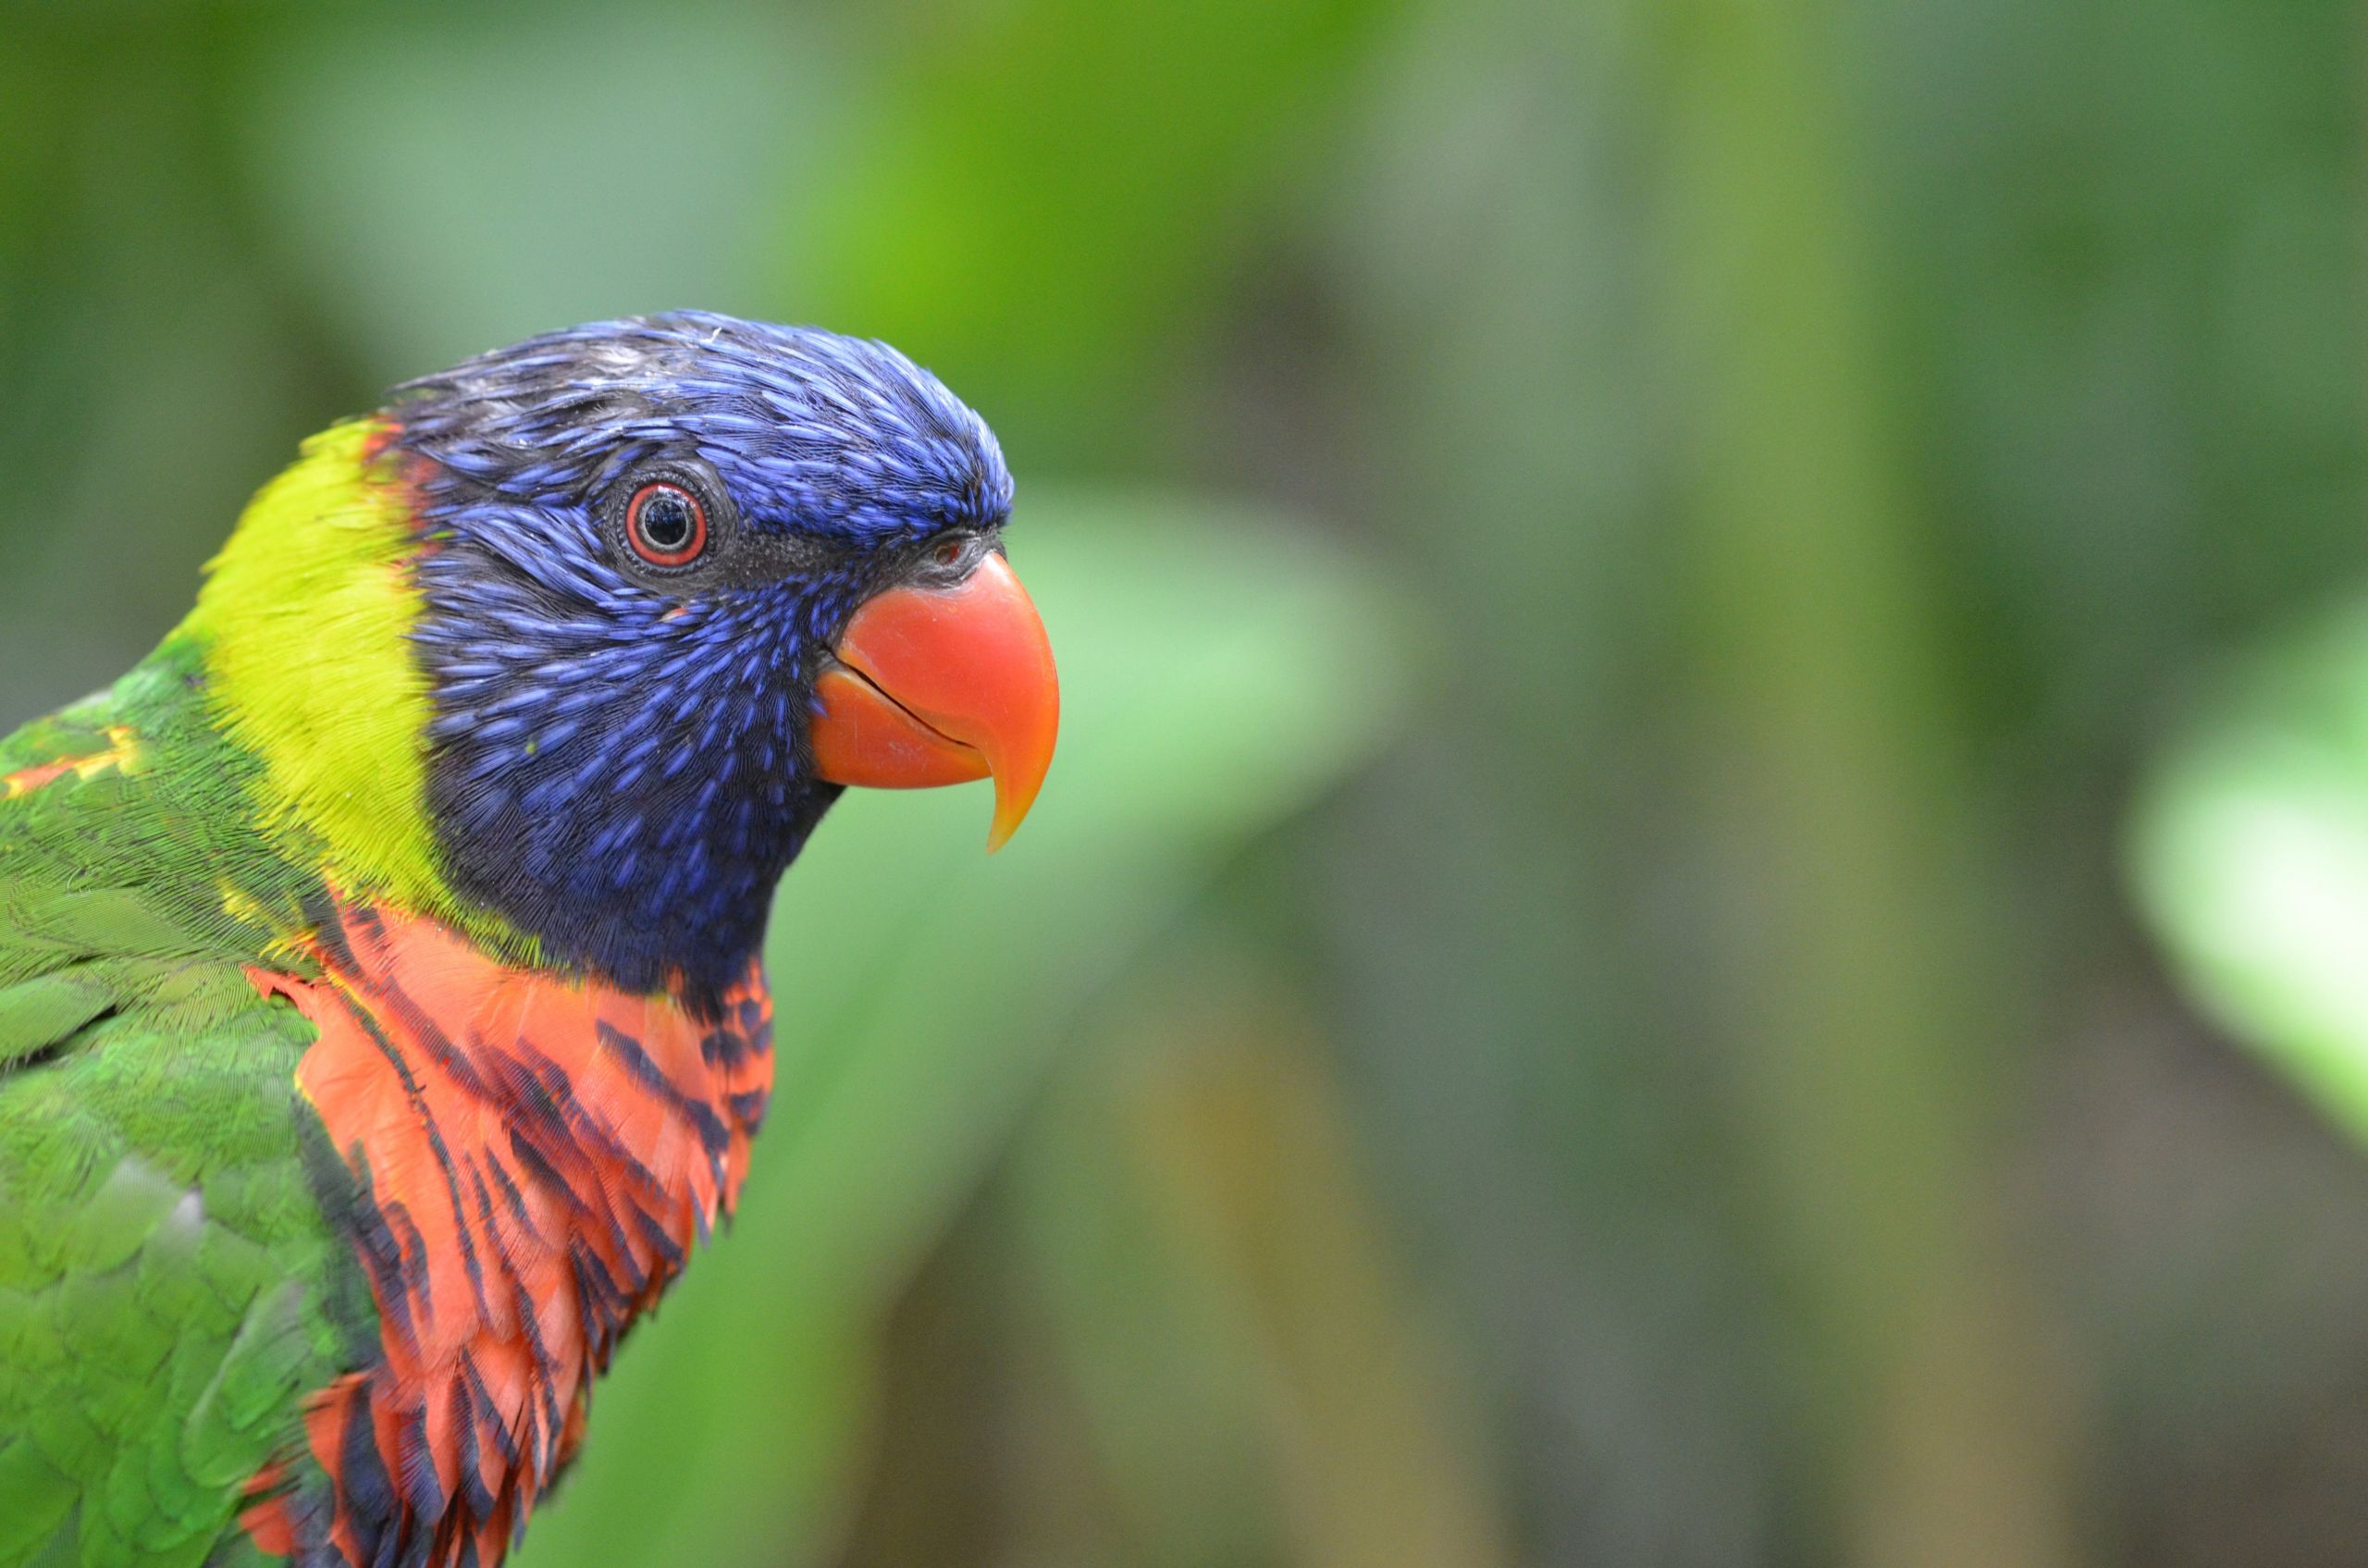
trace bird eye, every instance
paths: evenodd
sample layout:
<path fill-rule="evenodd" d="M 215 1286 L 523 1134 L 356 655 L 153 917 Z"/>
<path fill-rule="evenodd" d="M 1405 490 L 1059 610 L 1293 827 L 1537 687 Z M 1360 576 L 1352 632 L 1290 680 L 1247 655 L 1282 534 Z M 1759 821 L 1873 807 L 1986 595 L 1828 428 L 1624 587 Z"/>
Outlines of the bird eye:
<path fill-rule="evenodd" d="M 931 558 L 937 565 L 950 568 L 959 563 L 968 549 L 968 541 L 960 536 L 950 536 L 939 541 L 931 551 Z"/>
<path fill-rule="evenodd" d="M 709 537 L 706 512 L 697 497 L 680 486 L 662 482 L 645 485 L 633 494 L 626 508 L 625 537 L 635 553 L 650 565 L 670 568 L 687 565 L 704 553 Z"/>

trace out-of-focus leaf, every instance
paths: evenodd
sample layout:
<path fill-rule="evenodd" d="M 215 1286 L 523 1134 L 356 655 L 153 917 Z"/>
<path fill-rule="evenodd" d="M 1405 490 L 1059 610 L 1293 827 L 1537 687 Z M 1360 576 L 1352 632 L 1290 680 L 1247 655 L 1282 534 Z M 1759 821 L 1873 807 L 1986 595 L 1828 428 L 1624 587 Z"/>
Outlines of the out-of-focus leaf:
<path fill-rule="evenodd" d="M 1257 214 L 1314 168 L 1335 130 L 1327 107 L 1393 6 L 1388 0 L 1199 0 L 1188 5 L 1113 6 L 1092 0 L 1016 0 L 876 8 L 886 65 L 827 184 L 788 209 L 797 249 L 810 252 L 813 297 L 833 321 L 910 346 L 985 408 L 1008 449 L 1063 463 L 1106 459 L 1112 450 L 1171 450 L 1175 408 L 1146 393 L 1180 363 L 1203 351 L 1223 319 L 1218 282 L 1248 259 Z"/>
<path fill-rule="evenodd" d="M 1062 752 L 1032 819 L 1010 849 L 984 858 L 985 787 L 898 796 L 851 794 L 785 882 L 770 950 L 780 1015 L 781 1085 L 734 1234 L 697 1268 L 600 1396 L 596 1435 L 570 1494 L 536 1528 L 524 1561 L 581 1568 L 683 1562 L 720 1564 L 800 1560 L 832 1521 L 864 1406 L 871 1327 L 885 1299 L 1003 1144 L 1083 1003 L 1167 923 L 1221 856 L 1307 801 L 1374 745 L 1393 708 L 1402 674 L 1387 605 L 1334 559 L 1295 547 L 1276 521 L 1178 503 L 1029 498 L 1012 550 L 1050 625 L 1065 677 Z"/>
<path fill-rule="evenodd" d="M 1129 1538 L 1123 1561 L 1153 1568 L 1279 1561 L 1322 1568 L 1488 1568 L 1510 1559 L 1462 1404 L 1434 1350 L 1428 1324 L 1400 1284 L 1364 1184 L 1340 1091 L 1310 1019 L 1252 962 L 1171 964 L 1153 984 L 1131 989 L 1110 1012 L 1127 1050 L 1073 1066 L 1023 1144 L 1012 1189 L 1038 1299 Z"/>
<path fill-rule="evenodd" d="M 824 154 L 837 98 L 828 49 L 792 19 L 712 3 L 653 9 L 600 5 L 525 6 L 477 14 L 471 30 L 455 30 L 430 9 L 336 9 L 289 22 L 253 74 L 249 152 L 262 195 L 314 294 L 357 332 L 367 366 L 382 380 L 407 377 L 537 331 L 629 314 L 691 305 L 766 315 L 748 286 L 791 264 L 765 224 L 781 191 L 799 185 Z"/>
<path fill-rule="evenodd" d="M 2354 1135 L 2368 1139 L 2368 608 L 2354 608 L 2274 643 L 2236 673 L 2192 730 L 2166 756 L 2137 816 L 2133 864 L 2140 902 L 2189 985 L 2224 1023 L 2278 1064 Z"/>

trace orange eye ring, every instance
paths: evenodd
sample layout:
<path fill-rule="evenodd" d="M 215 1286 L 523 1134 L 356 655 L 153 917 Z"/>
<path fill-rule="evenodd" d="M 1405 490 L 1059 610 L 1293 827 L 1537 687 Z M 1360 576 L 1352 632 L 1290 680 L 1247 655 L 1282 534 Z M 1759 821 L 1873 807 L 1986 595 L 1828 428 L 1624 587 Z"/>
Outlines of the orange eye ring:
<path fill-rule="evenodd" d="M 626 508 L 624 529 L 627 544 L 643 562 L 660 568 L 675 568 L 690 564 L 705 552 L 709 533 L 704 506 L 694 493 L 679 485 L 660 481 L 643 486 L 631 496 Z"/>

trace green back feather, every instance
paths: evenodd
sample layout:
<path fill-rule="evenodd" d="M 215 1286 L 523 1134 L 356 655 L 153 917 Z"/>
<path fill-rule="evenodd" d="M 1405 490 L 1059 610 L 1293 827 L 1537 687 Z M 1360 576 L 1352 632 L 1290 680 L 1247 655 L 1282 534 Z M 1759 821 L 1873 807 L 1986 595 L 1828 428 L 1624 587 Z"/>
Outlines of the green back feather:
<path fill-rule="evenodd" d="M 240 1486 L 294 1439 L 302 1393 L 334 1375 L 352 1327 L 330 1317 L 368 1297 L 341 1284 L 354 1266 L 320 1215 L 292 1072 L 314 1031 L 289 1007 L 264 1000 L 245 978 L 247 963 L 302 967 L 283 938 L 322 880 L 260 828 L 256 803 L 269 794 L 264 763 L 220 735 L 204 696 L 203 649 L 181 635 L 105 694 L 1 741 L 0 875 L 0 1566 L 206 1563 L 234 1525 Z"/>

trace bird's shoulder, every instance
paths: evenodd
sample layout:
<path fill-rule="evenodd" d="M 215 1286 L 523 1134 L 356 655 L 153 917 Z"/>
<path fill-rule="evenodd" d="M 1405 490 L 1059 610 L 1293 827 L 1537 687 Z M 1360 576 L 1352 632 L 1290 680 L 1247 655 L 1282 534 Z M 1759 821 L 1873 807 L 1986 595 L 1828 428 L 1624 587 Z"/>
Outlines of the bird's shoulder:
<path fill-rule="evenodd" d="M 299 879 L 273 864 L 242 799 L 241 761 L 212 734 L 192 654 L 169 645 L 113 687 L 0 739 L 0 1568 L 21 1562 L 197 1561 L 231 1525 L 244 1486 L 289 1440 L 302 1392 L 331 1376 L 367 1303 L 338 1304 L 353 1265 L 324 1219 L 315 1188 L 333 1167 L 296 1104 L 295 1068 L 317 1031 L 253 981 L 273 945 L 262 899 L 294 899 Z"/>
<path fill-rule="evenodd" d="M 0 1070 L 70 1050 L 92 1019 L 141 1012 L 161 1028 L 199 1027 L 252 1001 L 244 967 L 271 961 L 285 932 L 302 927 L 305 900 L 317 898 L 321 878 L 284 856 L 259 822 L 253 787 L 257 766 L 221 736 L 205 708 L 201 663 L 193 648 L 170 642 L 114 686 L 0 740 Z"/>

